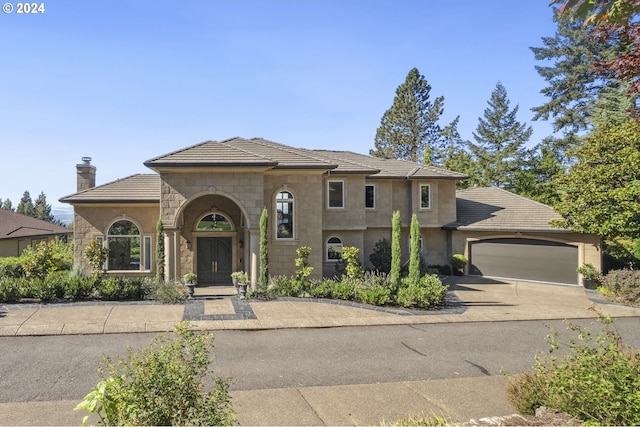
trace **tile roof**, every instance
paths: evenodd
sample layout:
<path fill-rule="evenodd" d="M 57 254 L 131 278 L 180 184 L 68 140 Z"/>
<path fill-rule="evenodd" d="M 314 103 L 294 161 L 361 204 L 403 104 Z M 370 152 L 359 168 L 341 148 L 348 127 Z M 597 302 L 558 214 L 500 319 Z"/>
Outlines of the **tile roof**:
<path fill-rule="evenodd" d="M 9 239 L 50 235 L 71 234 L 73 231 L 64 227 L 38 219 L 27 216 L 5 209 L 0 209 L 0 240 L 5 239 Z"/>
<path fill-rule="evenodd" d="M 336 165 L 326 160 L 312 154 L 309 150 L 299 149 L 258 138 L 248 139 L 236 137 L 221 142 L 213 141 L 208 141 L 167 154 L 149 160 L 144 162 L 145 166 L 152 168 L 161 167 L 189 166 L 196 167 L 219 167 L 262 166 L 281 169 L 289 168 L 334 169 Z"/>
<path fill-rule="evenodd" d="M 156 174 L 137 174 L 98 186 L 61 198 L 60 201 L 66 203 L 88 203 L 111 202 L 133 203 L 136 202 L 159 202 L 161 189 L 160 185 L 160 176 Z"/>
<path fill-rule="evenodd" d="M 496 187 L 477 187 L 458 191 L 456 197 L 457 221 L 446 225 L 442 228 L 451 229 L 481 231 L 525 231 L 548 232 L 566 232 L 570 230 L 554 228 L 548 223 L 553 219 L 561 219 L 560 215 L 555 212 L 552 207 L 526 198 Z"/>
<path fill-rule="evenodd" d="M 429 179 L 433 178 L 444 179 L 466 179 L 468 176 L 464 174 L 432 166 L 428 166 L 402 160 L 390 159 L 386 159 L 345 151 L 311 150 L 314 152 L 338 162 L 338 168 L 332 172 L 342 172 L 347 173 L 353 170 L 358 170 L 362 173 L 367 173 L 373 178 L 403 178 L 410 179 L 414 178 Z"/>

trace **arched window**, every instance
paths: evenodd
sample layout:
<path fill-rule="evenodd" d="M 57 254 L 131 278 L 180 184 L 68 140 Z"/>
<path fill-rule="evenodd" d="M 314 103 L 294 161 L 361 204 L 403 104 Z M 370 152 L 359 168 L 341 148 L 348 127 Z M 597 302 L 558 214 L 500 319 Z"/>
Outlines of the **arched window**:
<path fill-rule="evenodd" d="M 276 239 L 294 239 L 294 199 L 293 194 L 287 191 L 281 191 L 276 196 Z"/>
<path fill-rule="evenodd" d="M 333 236 L 335 237 L 331 237 L 327 240 L 326 251 L 326 261 L 337 261 L 342 259 L 343 242 L 340 238 Z"/>
<path fill-rule="evenodd" d="M 196 231 L 233 231 L 233 226 L 231 222 L 223 215 L 218 213 L 209 214 L 202 218 L 199 222 L 196 228 Z"/>
<path fill-rule="evenodd" d="M 126 220 L 120 220 L 111 225 L 107 234 L 107 246 L 109 250 L 108 266 L 108 270 L 141 270 L 141 237 L 139 229 L 133 222 Z"/>

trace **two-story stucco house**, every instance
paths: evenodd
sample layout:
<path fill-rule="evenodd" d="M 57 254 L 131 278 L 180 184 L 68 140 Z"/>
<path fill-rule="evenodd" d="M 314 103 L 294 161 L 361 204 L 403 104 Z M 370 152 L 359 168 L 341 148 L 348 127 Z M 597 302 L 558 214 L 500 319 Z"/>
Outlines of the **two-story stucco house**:
<path fill-rule="evenodd" d="M 409 247 L 408 228 L 412 214 L 417 214 L 421 229 L 423 255 L 429 265 L 447 265 L 452 253 L 464 253 L 470 258 L 470 273 L 509 277 L 576 284 L 579 279 L 575 270 L 584 261 L 600 266 L 599 240 L 596 236 L 582 235 L 551 228 L 548 220 L 559 217 L 549 207 L 495 188 L 473 189 L 456 193 L 456 182 L 466 177 L 459 173 L 399 160 L 386 160 L 350 152 L 300 149 L 261 139 L 233 138 L 219 142 L 208 141 L 148 160 L 144 164 L 155 173 L 135 175 L 95 187 L 96 170 L 88 158 L 77 166 L 78 192 L 60 200 L 73 205 L 76 260 L 86 272 L 90 268 L 81 253 L 91 240 L 100 239 L 110 250 L 106 267 L 109 274 L 154 275 L 155 266 L 156 224 L 160 218 L 164 225 L 165 273 L 167 279 L 178 279 L 186 272 L 196 272 L 200 284 L 229 284 L 231 271 L 246 270 L 255 283 L 259 259 L 259 220 L 264 207 L 269 215 L 269 270 L 271 275 L 292 275 L 295 270 L 296 249 L 301 246 L 312 247 L 310 259 L 315 276 L 333 276 L 343 245 L 361 248 L 361 261 L 366 267 L 376 242 L 384 238 L 390 239 L 392 212 L 401 212 L 403 251 L 407 254 Z M 561 271 L 548 265 L 549 260 L 562 264 Z M 526 272 L 542 268 L 552 274 Z M 517 255 L 529 257 L 533 254 L 540 259 L 519 259 Z M 514 270 L 514 261 L 523 268 Z"/>

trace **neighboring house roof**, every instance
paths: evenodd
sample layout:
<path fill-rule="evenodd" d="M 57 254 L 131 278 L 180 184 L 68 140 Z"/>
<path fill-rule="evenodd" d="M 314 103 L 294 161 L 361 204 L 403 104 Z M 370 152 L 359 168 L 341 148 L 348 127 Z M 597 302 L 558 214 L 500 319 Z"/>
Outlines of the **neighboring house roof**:
<path fill-rule="evenodd" d="M 0 240 L 9 239 L 66 234 L 72 234 L 72 230 L 66 228 L 46 221 L 24 215 L 5 209 L 0 209 Z"/>
<path fill-rule="evenodd" d="M 136 174 L 131 176 L 98 186 L 61 198 L 60 201 L 67 203 L 91 203 L 110 202 L 131 203 L 160 202 L 160 176 L 156 174 Z"/>
<path fill-rule="evenodd" d="M 458 191 L 456 197 L 457 221 L 447 224 L 442 228 L 449 229 L 480 231 L 502 231 L 566 232 L 570 230 L 551 227 L 550 220 L 563 218 L 549 206 L 496 187 L 478 187 Z"/>

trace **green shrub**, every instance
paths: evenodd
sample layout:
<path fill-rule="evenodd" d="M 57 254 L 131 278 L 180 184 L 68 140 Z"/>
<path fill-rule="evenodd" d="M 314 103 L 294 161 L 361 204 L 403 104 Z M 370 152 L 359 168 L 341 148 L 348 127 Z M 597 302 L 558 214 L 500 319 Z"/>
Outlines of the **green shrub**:
<path fill-rule="evenodd" d="M 9 277 L 0 277 L 0 302 L 5 303 L 9 303 L 16 302 L 20 300 L 22 296 L 21 288 L 18 282 L 15 278 Z"/>
<path fill-rule="evenodd" d="M 358 299 L 364 303 L 372 305 L 380 306 L 385 304 L 390 300 L 391 292 L 389 288 L 382 286 L 374 286 L 372 287 L 366 286 L 364 287 L 358 288 L 358 294 L 357 292 Z"/>
<path fill-rule="evenodd" d="M 44 241 L 40 242 L 34 247 L 30 246 L 25 249 L 19 258 L 25 276 L 43 279 L 49 274 L 61 270 L 70 270 L 73 265 L 73 252 L 72 243 L 66 243 L 58 239 L 50 241 Z"/>
<path fill-rule="evenodd" d="M 156 282 L 151 280 L 143 282 L 143 288 L 148 289 L 147 294 L 150 299 L 161 302 L 165 304 L 179 304 L 184 302 L 188 296 L 183 285 L 179 283 L 165 282 L 164 281 Z"/>
<path fill-rule="evenodd" d="M 460 254 L 454 254 L 451 258 L 451 267 L 455 275 L 456 274 L 461 274 L 465 267 L 468 261 L 464 255 Z"/>
<path fill-rule="evenodd" d="M 66 273 L 66 280 L 64 284 L 64 298 L 72 300 L 84 300 L 92 298 L 94 295 L 94 291 L 96 282 L 94 278 L 72 273 Z"/>
<path fill-rule="evenodd" d="M 103 359 L 106 369 L 100 368 L 102 379 L 76 408 L 99 416 L 102 423 L 106 425 L 215 425 L 230 426 L 237 420 L 228 390 L 230 380 L 216 377 L 214 390 L 205 391 L 204 380 L 214 356 L 213 335 L 208 333 L 196 333 L 188 329 L 188 323 L 182 322 L 176 326 L 174 335 L 165 334 L 157 335 L 152 344 L 136 353 L 128 349 L 128 359 L 120 358 L 117 363 L 108 358 Z M 83 425 L 87 422 L 88 415 L 83 421 Z"/>
<path fill-rule="evenodd" d="M 606 295 L 613 295 L 609 297 L 616 302 L 634 306 L 640 305 L 640 270 L 611 270 L 602 280 L 602 286 L 609 292 L 605 292 Z"/>
<path fill-rule="evenodd" d="M 389 273 L 391 269 L 391 243 L 386 239 L 384 238 L 375 243 L 373 251 L 369 256 L 369 259 L 376 270 L 383 273 Z"/>
<path fill-rule="evenodd" d="M 331 286 L 332 280 L 328 279 L 323 279 L 321 280 L 311 280 L 308 288 L 308 292 L 311 297 L 318 298 L 331 298 Z"/>
<path fill-rule="evenodd" d="M 402 285 L 398 290 L 395 296 L 395 300 L 396 304 L 403 307 L 432 308 L 440 306 L 444 304 L 446 294 L 448 287 L 441 282 L 437 275 L 423 275 L 417 285 L 406 278 L 402 280 Z"/>
<path fill-rule="evenodd" d="M 357 280 L 363 278 L 364 272 L 360 264 L 359 259 L 359 255 L 360 251 L 358 247 L 345 246 L 343 248 L 342 257 L 346 264 L 345 267 L 345 273 L 348 278 Z"/>
<path fill-rule="evenodd" d="M 339 281 L 334 281 L 330 282 L 331 292 L 332 298 L 336 299 L 349 300 L 353 300 L 355 296 L 355 281 L 345 277 Z"/>
<path fill-rule="evenodd" d="M 21 259 L 18 257 L 0 257 L 0 277 L 8 277 L 15 278 L 22 277 L 24 274 L 21 263 Z"/>
<path fill-rule="evenodd" d="M 299 281 L 286 276 L 272 276 L 269 280 L 268 292 L 276 296 L 286 296 L 297 297 L 302 294 L 302 283 Z"/>
<path fill-rule="evenodd" d="M 635 350 L 624 344 L 612 320 L 601 315 L 597 318 L 602 326 L 595 339 L 590 329 L 570 324 L 569 329 L 575 336 L 563 340 L 569 351 L 563 358 L 547 355 L 536 358 L 536 365 L 532 371 L 513 377 L 508 386 L 507 391 L 509 398 L 518 411 L 524 414 L 532 414 L 537 407 L 544 405 L 567 413 L 590 424 L 605 425 L 640 425 L 640 350 Z M 546 338 L 552 353 L 560 347 L 560 337 L 556 330 Z"/>
<path fill-rule="evenodd" d="M 120 300 L 143 299 L 145 296 L 145 286 L 143 286 L 143 279 L 135 278 L 125 278 L 112 276 L 97 278 L 96 289 L 97 298 L 108 300 Z"/>

